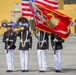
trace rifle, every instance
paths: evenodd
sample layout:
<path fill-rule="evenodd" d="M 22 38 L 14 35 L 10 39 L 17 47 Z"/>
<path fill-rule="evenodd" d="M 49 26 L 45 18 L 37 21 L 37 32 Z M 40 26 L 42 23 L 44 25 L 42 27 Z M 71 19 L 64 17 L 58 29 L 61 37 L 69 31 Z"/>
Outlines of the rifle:
<path fill-rule="evenodd" d="M 53 48 L 54 52 L 54 56 L 56 53 L 56 48 L 55 50 L 56 45 L 56 42 L 54 42 L 54 47 Z"/>
<path fill-rule="evenodd" d="M 6 40 L 6 45 L 7 51 L 6 51 L 8 54 L 8 49 L 10 48 L 9 43 L 9 37 L 11 36 L 9 32 L 8 35 L 7 33 L 8 37 Z"/>
<path fill-rule="evenodd" d="M 54 49 L 54 56 L 56 53 L 56 48 L 55 50 L 56 44 L 57 40 L 58 41 L 55 37 L 54 39 L 53 43 L 54 41 L 54 46 L 53 51 Z"/>
<path fill-rule="evenodd" d="M 8 43 L 9 39 L 7 37 L 6 42 L 7 42 L 6 44 L 6 48 L 7 48 L 6 52 L 8 55 L 8 48 L 9 50 L 8 46 L 9 48 Z"/>

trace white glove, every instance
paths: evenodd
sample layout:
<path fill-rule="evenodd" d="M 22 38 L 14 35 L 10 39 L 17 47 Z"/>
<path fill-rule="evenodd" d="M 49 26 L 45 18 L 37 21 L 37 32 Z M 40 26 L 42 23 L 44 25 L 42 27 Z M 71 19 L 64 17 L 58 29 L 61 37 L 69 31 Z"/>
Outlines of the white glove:
<path fill-rule="evenodd" d="M 9 49 L 11 47 L 9 46 L 6 48 Z"/>
<path fill-rule="evenodd" d="M 40 38 L 40 33 L 39 31 L 36 35 L 39 40 Z"/>
<path fill-rule="evenodd" d="M 55 46 L 51 47 L 54 49 L 55 49 Z"/>
<path fill-rule="evenodd" d="M 55 37 L 54 42 L 58 42 L 58 41 Z"/>
<path fill-rule="evenodd" d="M 21 27 L 21 30 L 24 30 L 24 27 Z"/>
<path fill-rule="evenodd" d="M 6 37 L 6 41 L 9 41 L 8 37 L 7 39 Z"/>
<path fill-rule="evenodd" d="M 18 32 L 16 31 L 18 30 L 14 29 L 15 32 Z"/>

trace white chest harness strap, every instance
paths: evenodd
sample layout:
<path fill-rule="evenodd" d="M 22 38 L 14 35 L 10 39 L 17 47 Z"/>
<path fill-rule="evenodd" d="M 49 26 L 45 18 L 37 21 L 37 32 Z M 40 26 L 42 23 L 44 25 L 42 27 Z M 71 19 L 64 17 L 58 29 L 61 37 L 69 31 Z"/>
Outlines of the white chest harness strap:
<path fill-rule="evenodd" d="M 46 40 L 44 40 L 45 38 L 45 32 L 44 32 L 43 40 L 39 42 L 42 42 L 42 44 L 40 46 L 42 47 L 44 42 L 46 42 Z M 41 43 L 39 43 L 39 44 L 40 44 Z"/>
<path fill-rule="evenodd" d="M 24 41 L 22 40 L 22 36 L 23 32 L 21 32 L 21 39 L 22 47 L 24 47 L 27 41 L 28 42 L 30 41 L 26 38 L 28 38 L 28 31 L 26 31 L 26 37 Z M 24 36 L 23 35 L 23 37 L 24 37 Z"/>

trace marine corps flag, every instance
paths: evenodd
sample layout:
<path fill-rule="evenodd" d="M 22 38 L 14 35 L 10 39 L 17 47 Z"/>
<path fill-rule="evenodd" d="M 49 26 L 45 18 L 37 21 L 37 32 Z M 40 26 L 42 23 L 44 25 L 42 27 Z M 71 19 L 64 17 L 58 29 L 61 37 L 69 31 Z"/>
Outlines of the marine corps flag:
<path fill-rule="evenodd" d="M 62 13 L 58 11 L 53 9 L 49 9 L 45 7 L 41 7 L 39 4 L 37 7 L 37 4 L 34 8 L 33 6 L 34 9 L 32 10 L 35 10 L 34 15 L 33 13 L 35 24 L 35 25 L 38 29 L 51 33 L 51 32 L 58 35 L 63 38 L 65 39 L 69 36 L 70 32 L 69 26 L 71 21 L 71 18 Z M 31 7 L 32 9 L 32 6 Z M 35 12 L 36 12 L 36 13 L 35 14 Z"/>

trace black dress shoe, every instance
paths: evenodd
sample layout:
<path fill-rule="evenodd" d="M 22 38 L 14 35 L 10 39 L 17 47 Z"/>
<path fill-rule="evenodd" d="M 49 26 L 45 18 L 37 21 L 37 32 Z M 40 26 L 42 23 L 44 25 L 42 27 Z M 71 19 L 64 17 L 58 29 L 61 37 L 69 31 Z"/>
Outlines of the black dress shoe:
<path fill-rule="evenodd" d="M 38 72 L 45 72 L 45 70 L 41 70 Z"/>
<path fill-rule="evenodd" d="M 28 70 L 23 70 L 20 72 L 28 72 Z"/>
<path fill-rule="evenodd" d="M 42 72 L 45 72 L 45 70 L 42 70 Z"/>
<path fill-rule="evenodd" d="M 25 72 L 28 72 L 28 70 L 25 70 Z"/>
<path fill-rule="evenodd" d="M 42 70 L 39 70 L 39 72 L 42 72 Z"/>
<path fill-rule="evenodd" d="M 55 72 L 61 72 L 61 70 L 55 70 Z"/>
<path fill-rule="evenodd" d="M 14 72 L 12 70 L 8 70 L 5 72 Z"/>
<path fill-rule="evenodd" d="M 25 70 L 21 70 L 21 72 L 25 72 Z"/>
<path fill-rule="evenodd" d="M 58 72 L 61 72 L 61 70 L 58 70 Z"/>

